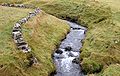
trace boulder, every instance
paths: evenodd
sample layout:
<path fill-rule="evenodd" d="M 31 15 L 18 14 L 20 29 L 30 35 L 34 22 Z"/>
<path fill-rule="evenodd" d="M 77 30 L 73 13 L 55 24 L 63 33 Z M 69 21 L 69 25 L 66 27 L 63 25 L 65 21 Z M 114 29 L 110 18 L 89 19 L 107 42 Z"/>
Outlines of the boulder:
<path fill-rule="evenodd" d="M 55 51 L 55 53 L 60 54 L 64 53 L 63 52 L 62 50 L 58 49 Z"/>
<path fill-rule="evenodd" d="M 65 46 L 65 51 L 72 51 L 72 47 L 68 46 L 66 48 Z"/>
<path fill-rule="evenodd" d="M 22 37 L 22 33 L 19 31 L 14 30 L 12 33 L 13 40 L 14 38 L 15 40 L 21 37 Z"/>
<path fill-rule="evenodd" d="M 72 61 L 72 63 L 80 64 L 79 63 L 79 58 L 74 58 Z"/>

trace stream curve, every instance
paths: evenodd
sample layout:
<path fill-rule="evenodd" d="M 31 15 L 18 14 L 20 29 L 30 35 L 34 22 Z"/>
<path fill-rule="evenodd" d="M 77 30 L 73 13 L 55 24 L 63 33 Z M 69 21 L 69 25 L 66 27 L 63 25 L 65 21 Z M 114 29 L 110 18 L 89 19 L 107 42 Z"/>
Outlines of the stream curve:
<path fill-rule="evenodd" d="M 57 48 L 53 55 L 53 56 L 54 63 L 56 67 L 56 71 L 57 73 L 53 76 L 84 76 L 81 70 L 81 68 L 79 64 L 80 48 L 81 50 L 82 45 L 82 41 L 85 37 L 85 33 L 87 29 L 86 28 L 79 25 L 75 23 L 69 22 L 67 21 L 70 27 L 70 31 L 67 35 L 66 37 L 61 43 L 58 49 Z"/>

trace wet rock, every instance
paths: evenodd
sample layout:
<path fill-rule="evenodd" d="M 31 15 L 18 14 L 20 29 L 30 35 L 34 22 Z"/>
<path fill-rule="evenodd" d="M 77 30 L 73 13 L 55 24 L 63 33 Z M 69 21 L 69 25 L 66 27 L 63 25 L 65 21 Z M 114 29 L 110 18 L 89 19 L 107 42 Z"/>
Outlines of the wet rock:
<path fill-rule="evenodd" d="M 82 28 L 71 28 L 74 30 L 80 30 Z"/>
<path fill-rule="evenodd" d="M 65 51 L 71 51 L 73 49 L 69 46 L 67 47 L 65 47 Z"/>
<path fill-rule="evenodd" d="M 55 53 L 60 54 L 64 53 L 63 52 L 62 50 L 58 49 L 55 51 Z"/>
<path fill-rule="evenodd" d="M 68 56 L 70 57 L 74 57 L 75 56 L 71 53 L 70 52 Z"/>
<path fill-rule="evenodd" d="M 29 15 L 27 18 L 26 16 L 27 21 L 31 18 Z"/>
<path fill-rule="evenodd" d="M 79 64 L 79 60 L 80 59 L 76 58 L 72 60 L 72 64 L 73 63 Z"/>

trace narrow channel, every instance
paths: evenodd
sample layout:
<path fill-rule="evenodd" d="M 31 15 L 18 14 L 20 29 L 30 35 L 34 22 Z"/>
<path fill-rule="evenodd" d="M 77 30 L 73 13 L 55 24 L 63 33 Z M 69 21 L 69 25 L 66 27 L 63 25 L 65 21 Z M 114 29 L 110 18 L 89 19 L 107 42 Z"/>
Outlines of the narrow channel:
<path fill-rule="evenodd" d="M 70 31 L 67 35 L 66 37 L 61 43 L 58 49 L 54 52 L 53 57 L 54 63 L 56 67 L 56 74 L 53 76 L 84 76 L 84 75 L 81 70 L 81 68 L 79 64 L 80 48 L 81 50 L 82 45 L 82 41 L 85 37 L 85 33 L 87 29 L 86 28 L 79 25 L 75 23 L 69 22 L 67 21 L 70 26 Z"/>

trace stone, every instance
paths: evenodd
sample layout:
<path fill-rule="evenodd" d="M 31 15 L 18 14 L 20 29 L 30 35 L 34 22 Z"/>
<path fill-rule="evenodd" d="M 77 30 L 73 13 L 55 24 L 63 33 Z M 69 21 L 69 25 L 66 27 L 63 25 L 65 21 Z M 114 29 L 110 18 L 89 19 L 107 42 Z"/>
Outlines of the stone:
<path fill-rule="evenodd" d="M 17 43 L 21 43 L 25 42 L 23 38 L 22 37 L 15 40 L 17 40 Z"/>
<path fill-rule="evenodd" d="M 67 46 L 66 48 L 65 46 L 65 51 L 71 51 L 73 49 L 69 46 Z"/>
<path fill-rule="evenodd" d="M 19 23 L 16 23 L 13 28 L 13 32 L 17 31 L 21 31 L 22 29 Z"/>
<path fill-rule="evenodd" d="M 63 52 L 62 50 L 58 49 L 55 51 L 55 53 L 60 54 L 64 53 Z"/>
<path fill-rule="evenodd" d="M 82 28 L 71 28 L 74 30 L 80 30 Z"/>
<path fill-rule="evenodd" d="M 38 63 L 38 61 L 36 57 L 34 56 L 32 55 L 34 54 L 29 54 L 31 55 L 27 58 L 29 61 L 29 65 L 27 66 L 32 66 L 34 64 Z"/>
<path fill-rule="evenodd" d="M 26 49 L 28 49 L 28 44 L 25 42 L 17 44 L 18 48 L 19 49 L 20 49 L 26 52 Z"/>
<path fill-rule="evenodd" d="M 30 18 L 36 15 L 34 12 L 29 12 L 29 14 Z"/>
<path fill-rule="evenodd" d="M 22 37 L 22 33 L 19 31 L 15 31 L 15 29 L 12 33 L 12 34 L 13 39 L 17 40 L 15 39 Z"/>
<path fill-rule="evenodd" d="M 27 22 L 27 18 L 24 18 L 19 21 L 21 24 L 22 24 Z"/>
<path fill-rule="evenodd" d="M 10 4 L 9 7 L 14 7 L 14 4 Z"/>
<path fill-rule="evenodd" d="M 24 42 L 24 41 L 22 37 L 16 39 L 14 39 L 14 42 L 17 44 L 23 42 Z"/>
<path fill-rule="evenodd" d="M 40 10 L 39 8 L 35 9 L 34 13 L 35 12 L 37 15 L 40 11 Z"/>
<path fill-rule="evenodd" d="M 27 22 L 30 18 L 30 17 L 29 15 L 26 19 L 27 19 Z"/>
<path fill-rule="evenodd" d="M 79 63 L 79 58 L 74 58 L 72 61 L 72 63 L 80 64 Z"/>

